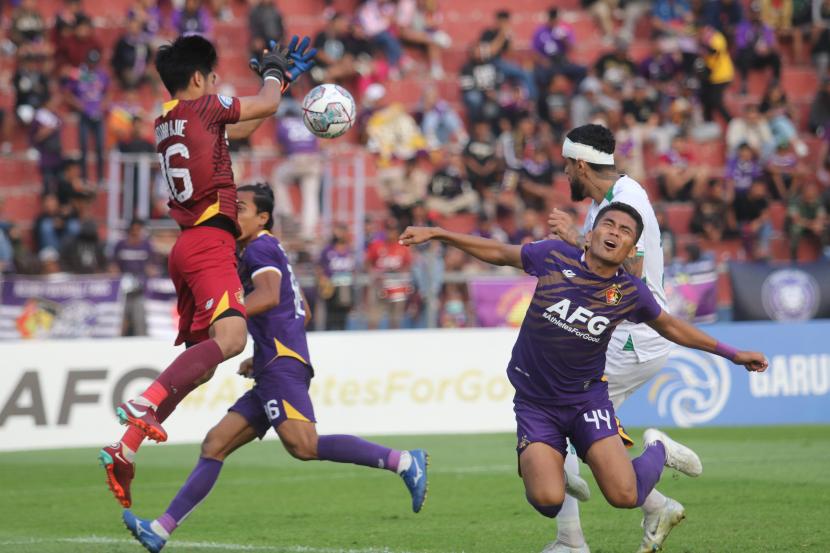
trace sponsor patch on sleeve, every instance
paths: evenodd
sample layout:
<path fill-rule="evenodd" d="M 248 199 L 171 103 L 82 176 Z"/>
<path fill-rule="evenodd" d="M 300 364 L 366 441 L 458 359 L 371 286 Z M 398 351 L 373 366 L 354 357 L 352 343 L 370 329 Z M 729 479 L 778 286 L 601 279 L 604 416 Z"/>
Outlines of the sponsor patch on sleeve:
<path fill-rule="evenodd" d="M 230 97 L 222 95 L 218 95 L 218 99 L 221 105 L 226 109 L 230 109 L 233 103 L 233 99 Z"/>

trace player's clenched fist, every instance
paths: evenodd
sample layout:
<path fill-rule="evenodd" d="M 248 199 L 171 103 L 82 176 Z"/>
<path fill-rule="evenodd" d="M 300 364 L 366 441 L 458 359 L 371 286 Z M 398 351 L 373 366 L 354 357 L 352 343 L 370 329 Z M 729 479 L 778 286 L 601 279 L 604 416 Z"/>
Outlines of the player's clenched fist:
<path fill-rule="evenodd" d="M 242 376 L 246 378 L 253 378 L 253 357 L 245 359 L 241 362 L 237 373 Z"/>
<path fill-rule="evenodd" d="M 572 216 L 568 213 L 559 209 L 554 208 L 550 213 L 548 217 L 548 223 L 550 232 L 553 236 L 573 245 L 577 245 L 577 241 L 579 236 L 579 232 L 574 225 Z"/>
<path fill-rule="evenodd" d="M 768 366 L 768 362 L 765 356 L 761 352 L 743 351 L 739 351 L 734 356 L 733 361 L 735 364 L 742 365 L 749 371 L 756 372 L 764 372 Z"/>
<path fill-rule="evenodd" d="M 422 227 L 408 226 L 399 237 L 399 243 L 405 246 L 408 246 L 420 244 L 430 240 L 436 237 L 438 229 L 434 227 Z"/>

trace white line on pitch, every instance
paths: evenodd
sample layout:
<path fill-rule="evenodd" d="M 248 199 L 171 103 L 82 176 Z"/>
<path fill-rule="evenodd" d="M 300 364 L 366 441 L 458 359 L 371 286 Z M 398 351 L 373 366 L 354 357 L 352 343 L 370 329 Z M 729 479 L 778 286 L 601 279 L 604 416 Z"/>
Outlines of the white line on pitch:
<path fill-rule="evenodd" d="M 262 546 L 227 543 L 188 541 L 174 541 L 169 542 L 171 547 L 183 549 L 199 549 L 278 553 L 413 553 L 407 551 L 384 548 L 362 548 L 358 549 L 352 548 L 348 549 L 305 546 Z M 121 545 L 136 544 L 135 540 L 122 539 L 98 536 L 93 536 L 70 538 L 35 538 L 0 541 L 0 546 L 17 546 L 43 544 L 58 544 L 111 545 Z"/>

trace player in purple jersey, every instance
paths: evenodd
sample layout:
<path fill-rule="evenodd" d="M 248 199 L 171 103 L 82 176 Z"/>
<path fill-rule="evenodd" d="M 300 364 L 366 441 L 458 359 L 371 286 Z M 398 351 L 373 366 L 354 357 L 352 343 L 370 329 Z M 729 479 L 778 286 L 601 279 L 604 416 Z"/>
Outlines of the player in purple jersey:
<path fill-rule="evenodd" d="M 254 356 L 241 363 L 239 373 L 255 380 L 255 386 L 236 401 L 225 416 L 205 437 L 197 465 L 164 514 L 154 520 L 139 519 L 129 510 L 123 511 L 124 522 L 136 539 L 149 551 L 156 553 L 162 549 L 170 535 L 209 493 L 217 479 L 226 457 L 241 446 L 265 435 L 269 427 L 274 427 L 286 451 L 299 460 L 327 460 L 390 470 L 401 476 L 412 497 L 412 510 L 420 512 L 426 497 L 428 454 L 421 449 L 398 451 L 348 435 L 317 435 L 313 407 L 308 391 L 313 372 L 306 340 L 305 327 L 311 316 L 282 244 L 269 231 L 273 224 L 274 199 L 270 188 L 264 185 L 246 185 L 238 188 L 239 252 L 239 273 L 244 288 L 248 329 L 254 340 Z"/>
<path fill-rule="evenodd" d="M 698 455 L 654 428 L 644 433 L 645 448 L 641 456 L 631 461 L 620 438 L 604 375 L 605 352 L 613 330 L 622 320 L 647 323 L 667 339 L 684 346 L 718 354 L 753 371 L 764 371 L 768 364 L 762 353 L 739 351 L 720 343 L 692 325 L 663 312 L 644 283 L 621 268 L 624 260 L 636 251 L 635 246 L 644 228 L 640 214 L 630 205 L 613 202 L 598 213 L 584 251 L 559 240 L 544 240 L 520 246 L 509 245 L 493 240 L 445 231 L 441 228 L 409 227 L 401 234 L 400 243 L 409 246 L 432 240 L 441 240 L 491 264 L 516 266 L 539 279 L 515 344 L 506 373 L 515 388 L 514 407 L 517 423 L 519 473 L 524 482 L 527 500 L 543 515 L 553 519 L 561 509 L 565 493 L 564 459 L 567 453 L 566 438 L 573 444 L 577 453 L 590 467 L 608 503 L 621 509 L 639 506 L 657 482 L 665 465 L 695 477 L 703 471 Z"/>

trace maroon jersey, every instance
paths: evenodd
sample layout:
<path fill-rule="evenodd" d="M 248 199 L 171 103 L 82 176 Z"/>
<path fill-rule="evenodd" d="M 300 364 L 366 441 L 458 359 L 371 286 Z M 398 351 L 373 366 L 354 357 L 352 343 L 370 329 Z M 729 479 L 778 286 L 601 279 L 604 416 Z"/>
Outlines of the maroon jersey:
<path fill-rule="evenodd" d="M 155 135 L 162 171 L 170 191 L 170 216 L 183 228 L 194 227 L 219 214 L 226 216 L 237 226 L 237 199 L 225 129 L 226 124 L 237 123 L 240 115 L 240 103 L 238 99 L 219 95 L 208 95 L 195 100 L 173 100 L 163 104 L 163 114 L 155 120 Z"/>

